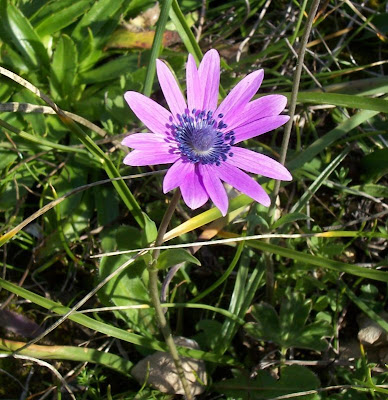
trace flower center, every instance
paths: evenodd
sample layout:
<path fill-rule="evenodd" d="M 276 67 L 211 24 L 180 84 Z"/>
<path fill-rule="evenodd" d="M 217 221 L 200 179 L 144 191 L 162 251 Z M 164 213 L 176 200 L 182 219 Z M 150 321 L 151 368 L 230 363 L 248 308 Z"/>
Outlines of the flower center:
<path fill-rule="evenodd" d="M 177 116 L 180 124 L 173 124 L 172 129 L 175 139 L 178 143 L 178 149 L 191 163 L 212 164 L 220 165 L 221 161 L 225 161 L 228 156 L 234 156 L 230 151 L 235 139 L 233 131 L 227 132 L 222 132 L 227 126 L 222 120 L 223 115 L 219 114 L 217 118 L 213 118 L 213 111 L 199 110 L 193 109 L 190 116 L 189 110 L 184 114 Z"/>

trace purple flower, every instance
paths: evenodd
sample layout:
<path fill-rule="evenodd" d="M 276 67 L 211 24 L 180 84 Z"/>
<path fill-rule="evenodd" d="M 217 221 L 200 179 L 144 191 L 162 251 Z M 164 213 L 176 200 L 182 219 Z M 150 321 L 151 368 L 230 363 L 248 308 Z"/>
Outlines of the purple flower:
<path fill-rule="evenodd" d="M 228 207 L 228 196 L 221 181 L 229 184 L 265 206 L 270 206 L 270 198 L 263 188 L 252 178 L 242 170 L 280 180 L 292 180 L 291 175 L 284 166 L 267 156 L 236 146 L 238 143 L 275 129 L 286 123 L 290 117 L 280 114 L 286 106 L 286 97 L 279 95 L 269 95 L 250 101 L 260 87 L 264 74 L 263 69 L 252 72 L 238 83 L 221 103 L 217 107 L 220 75 L 220 58 L 217 50 L 210 50 L 205 55 L 198 69 L 193 57 L 189 54 L 186 71 L 187 95 L 187 103 L 172 73 L 162 61 L 157 60 L 157 75 L 170 111 L 140 93 L 129 91 L 125 93 L 125 99 L 134 113 L 152 133 L 135 133 L 125 138 L 121 143 L 134 149 L 124 159 L 125 165 L 140 166 L 162 164 L 173 164 L 166 173 L 163 184 L 164 194 L 179 186 L 185 203 L 193 210 L 205 204 L 209 197 L 220 210 L 222 215 L 226 215 Z"/>

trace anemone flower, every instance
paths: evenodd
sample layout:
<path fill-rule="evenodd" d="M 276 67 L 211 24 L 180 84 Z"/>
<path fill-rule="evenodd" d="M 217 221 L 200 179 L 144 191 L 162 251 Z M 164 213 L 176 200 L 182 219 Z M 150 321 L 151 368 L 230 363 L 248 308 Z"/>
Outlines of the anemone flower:
<path fill-rule="evenodd" d="M 121 143 L 134 149 L 124 158 L 124 163 L 131 166 L 141 166 L 163 164 L 172 164 L 164 177 L 163 186 L 164 194 L 179 186 L 184 202 L 193 210 L 205 204 L 209 197 L 222 214 L 226 215 L 228 207 L 228 197 L 222 181 L 227 183 L 265 206 L 270 206 L 270 198 L 263 188 L 251 177 L 241 170 L 279 180 L 292 180 L 291 175 L 283 165 L 265 155 L 237 146 L 241 142 L 277 128 L 286 123 L 290 118 L 285 115 L 278 115 L 285 109 L 286 99 L 283 95 L 269 95 L 250 101 L 261 85 L 264 75 L 263 69 L 252 72 L 239 82 L 218 106 L 218 100 L 220 73 L 220 58 L 217 50 L 210 50 L 205 55 L 198 69 L 192 55 L 189 54 L 186 69 L 187 103 L 173 74 L 164 62 L 157 60 L 157 73 L 159 82 L 170 111 L 144 95 L 131 91 L 126 92 L 124 96 L 129 106 L 151 133 L 135 133 L 125 138 Z"/>

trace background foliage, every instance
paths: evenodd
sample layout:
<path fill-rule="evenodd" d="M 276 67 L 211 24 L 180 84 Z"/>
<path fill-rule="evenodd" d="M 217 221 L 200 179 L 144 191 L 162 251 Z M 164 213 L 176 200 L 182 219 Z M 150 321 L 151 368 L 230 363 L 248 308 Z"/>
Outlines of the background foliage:
<path fill-rule="evenodd" d="M 132 257 L 128 254 L 91 258 L 95 254 L 146 247 L 153 241 L 168 200 L 161 190 L 161 176 L 157 168 L 128 168 L 121 163 L 127 149 L 119 144 L 124 135 L 139 131 L 139 122 L 124 103 L 123 93 L 129 89 L 146 93 L 163 104 L 164 100 L 154 76 L 154 60 L 158 56 L 170 63 L 184 89 L 185 63 L 189 51 L 199 60 L 206 49 L 217 48 L 222 56 L 221 96 L 250 71 L 264 67 L 266 76 L 259 94 L 282 93 L 290 98 L 296 59 L 291 47 L 297 48 L 304 29 L 309 2 L 264 0 L 233 1 L 191 0 L 160 4 L 168 24 L 154 32 L 160 9 L 150 0 L 54 0 L 0 0 L 0 116 L 1 320 L 0 397 L 36 399 L 54 391 L 56 397 L 67 396 L 64 381 L 77 399 L 173 398 L 139 386 L 131 376 L 131 366 L 151 351 L 167 349 L 158 334 L 147 290 L 146 256 L 138 258 L 130 267 L 113 278 L 81 307 L 90 313 L 74 313 L 53 331 L 18 354 L 35 360 L 5 357 L 53 324 L 57 314 L 65 314 L 114 270 Z M 165 238 L 175 244 L 262 234 L 276 235 L 266 240 L 253 240 L 201 247 L 194 259 L 175 249 L 162 252 L 160 267 L 166 274 L 169 267 L 185 261 L 168 288 L 169 316 L 175 334 L 196 339 L 202 350 L 180 349 L 181 354 L 206 360 L 209 383 L 202 399 L 268 399 L 300 392 L 299 399 L 386 399 L 388 341 L 384 339 L 368 347 L 359 344 L 357 321 L 367 318 L 382 331 L 381 339 L 386 337 L 387 267 L 387 232 L 388 106 L 387 49 L 388 15 L 385 2 L 322 1 L 308 43 L 293 130 L 286 163 L 295 180 L 282 186 L 274 215 L 247 197 L 230 191 L 231 203 L 226 219 L 208 205 L 194 213 L 181 203 Z M 245 143 L 251 148 L 277 159 L 281 147 L 281 129 Z M 46 359 L 63 377 L 62 381 L 38 362 Z M 52 99 L 67 115 L 56 115 L 44 95 Z M 270 265 L 274 268 L 273 291 L 264 276 Z M 102 306 L 137 306 L 129 309 L 97 310 Z M 270 193 L 275 182 L 257 178 Z M 125 181 L 116 178 L 145 172 L 152 172 Z"/>

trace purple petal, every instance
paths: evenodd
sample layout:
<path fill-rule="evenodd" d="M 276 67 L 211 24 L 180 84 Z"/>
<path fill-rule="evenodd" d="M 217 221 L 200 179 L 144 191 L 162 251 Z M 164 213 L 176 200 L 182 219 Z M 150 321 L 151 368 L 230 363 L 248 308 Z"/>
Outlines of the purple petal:
<path fill-rule="evenodd" d="M 214 111 L 217 107 L 219 90 L 220 72 L 220 58 L 218 52 L 214 49 L 207 52 L 204 56 L 199 67 L 198 72 L 203 93 L 203 99 L 202 110 Z"/>
<path fill-rule="evenodd" d="M 196 64 L 193 56 L 189 53 L 186 69 L 186 74 L 187 96 L 188 108 L 190 112 L 194 109 L 198 110 L 202 110 L 203 99 L 202 88 Z"/>
<path fill-rule="evenodd" d="M 254 152 L 244 148 L 237 147 L 233 147 L 231 151 L 233 152 L 233 156 L 228 158 L 226 162 L 248 172 L 262 175 L 274 179 L 290 181 L 292 177 L 288 170 L 280 163 L 265 155 Z"/>
<path fill-rule="evenodd" d="M 163 145 L 171 146 L 171 144 L 169 145 L 169 139 L 167 139 L 165 135 L 156 134 L 152 133 L 136 133 L 128 136 L 124 138 L 121 144 L 132 148 L 139 149 L 149 150 L 154 148 L 154 146 L 158 146 Z"/>
<path fill-rule="evenodd" d="M 164 178 L 163 183 L 163 192 L 166 193 L 175 188 L 181 185 L 184 180 L 186 179 L 186 175 L 188 175 L 192 169 L 192 164 L 188 162 L 184 162 L 182 159 L 178 159 L 168 170 Z"/>
<path fill-rule="evenodd" d="M 234 129 L 235 137 L 236 138 L 235 143 L 239 143 L 240 142 L 262 134 L 275 129 L 283 125 L 289 120 L 289 116 L 285 115 L 275 116 L 267 117 L 254 121 L 243 126 L 240 126 Z"/>
<path fill-rule="evenodd" d="M 259 88 L 263 79 L 264 75 L 264 70 L 258 70 L 253 72 L 248 75 L 237 84 L 231 91 L 216 110 L 215 115 L 222 114 L 225 116 L 224 120 L 228 122 L 228 113 L 231 113 L 233 115 L 238 115 L 251 99 Z"/>
<path fill-rule="evenodd" d="M 254 100 L 246 105 L 240 114 L 229 114 L 227 118 L 224 119 L 228 125 L 228 129 L 232 130 L 235 128 L 265 117 L 279 115 L 284 109 L 287 103 L 287 98 L 282 95 L 268 95 Z"/>
<path fill-rule="evenodd" d="M 127 155 L 123 160 L 124 164 L 132 166 L 142 166 L 163 164 L 167 164 L 175 162 L 180 156 L 179 154 L 173 154 L 169 153 L 170 147 L 162 148 L 158 147 L 158 149 L 146 151 L 144 150 L 134 150 Z"/>
<path fill-rule="evenodd" d="M 156 66 L 158 78 L 161 87 L 165 98 L 172 114 L 176 118 L 178 114 L 183 114 L 187 108 L 185 100 L 178 84 L 175 78 L 165 63 L 160 60 L 156 60 Z"/>
<path fill-rule="evenodd" d="M 215 205 L 221 212 L 224 217 L 227 214 L 228 206 L 228 197 L 224 187 L 219 178 L 215 174 L 213 166 L 199 164 L 198 167 L 200 173 L 202 177 L 204 186 L 208 194 Z"/>
<path fill-rule="evenodd" d="M 267 207 L 271 204 L 270 198 L 263 188 L 254 180 L 248 175 L 237 168 L 233 166 L 226 163 L 222 163 L 221 165 L 213 169 L 219 178 L 234 187 L 241 192 Z"/>
<path fill-rule="evenodd" d="M 124 97 L 127 102 L 129 106 L 135 114 L 152 132 L 161 134 L 165 134 L 170 132 L 167 126 L 168 124 L 169 126 L 172 119 L 172 116 L 170 112 L 151 99 L 139 93 L 131 91 L 125 93 Z"/>
<path fill-rule="evenodd" d="M 181 191 L 184 202 L 192 209 L 198 208 L 205 204 L 209 197 L 203 185 L 202 179 L 195 165 L 196 164 L 188 163 L 190 167 L 185 176 L 185 178 L 180 186 Z"/>

